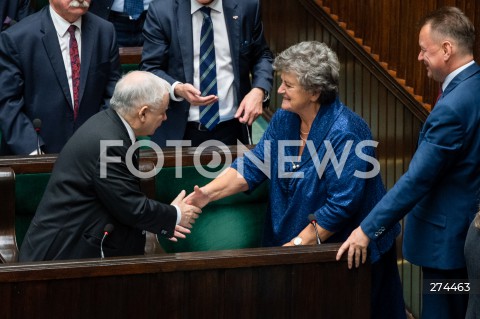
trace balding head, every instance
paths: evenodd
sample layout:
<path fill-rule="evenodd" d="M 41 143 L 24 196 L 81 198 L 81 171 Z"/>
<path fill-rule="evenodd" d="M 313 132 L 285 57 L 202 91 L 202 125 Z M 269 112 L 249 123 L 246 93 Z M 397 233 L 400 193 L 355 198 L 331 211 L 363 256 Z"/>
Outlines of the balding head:
<path fill-rule="evenodd" d="M 118 112 L 127 122 L 133 130 L 136 136 L 152 135 L 162 122 L 167 119 L 166 112 L 169 102 L 169 97 L 170 85 L 164 80 L 149 72 L 139 71 L 133 71 L 124 76 L 117 84 L 110 103 L 112 109 Z"/>
<path fill-rule="evenodd" d="M 110 102 L 111 107 L 119 113 L 119 114 L 124 115 L 135 112 L 137 107 L 147 105 L 153 108 L 168 107 L 168 98 L 170 86 L 166 81 L 149 72 L 141 71 L 133 71 L 123 76 L 118 82 Z"/>

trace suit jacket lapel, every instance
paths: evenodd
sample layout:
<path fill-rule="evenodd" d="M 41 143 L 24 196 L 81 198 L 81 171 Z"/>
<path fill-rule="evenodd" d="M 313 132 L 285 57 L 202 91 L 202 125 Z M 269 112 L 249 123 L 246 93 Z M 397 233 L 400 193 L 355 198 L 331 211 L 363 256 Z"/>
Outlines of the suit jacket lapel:
<path fill-rule="evenodd" d="M 41 30 L 44 34 L 42 39 L 45 49 L 55 73 L 59 84 L 64 94 L 66 99 L 70 105 L 70 109 L 73 110 L 73 106 L 64 63 L 60 48 L 57 34 L 51 18 L 49 10 L 49 6 L 44 6 L 42 14 Z"/>
<path fill-rule="evenodd" d="M 242 38 L 240 34 L 240 25 L 242 18 L 241 14 L 240 14 L 236 0 L 228 1 L 230 0 L 223 0 L 223 4 L 224 16 L 227 30 L 234 73 L 235 80 L 240 78 L 239 66 L 240 46 L 240 42 Z M 237 92 L 240 92 L 240 85 L 239 81 L 233 81 L 237 87 Z"/>
<path fill-rule="evenodd" d="M 461 72 L 456 76 L 453 78 L 451 82 L 450 82 L 440 98 L 441 99 L 442 98 L 450 92 L 460 83 L 477 73 L 480 72 L 480 66 L 479 66 L 475 63 L 474 63 Z"/>
<path fill-rule="evenodd" d="M 180 46 L 184 69 L 186 82 L 193 83 L 193 43 L 192 26 L 192 21 L 190 1 L 180 0 L 176 0 L 176 6 L 174 9 L 175 16 L 173 17 L 175 20 L 178 34 L 179 42 L 186 44 Z M 180 39 L 192 39 L 192 40 L 188 41 L 184 41 Z"/>
<path fill-rule="evenodd" d="M 79 105 L 81 105 L 82 98 L 85 90 L 88 73 L 91 62 L 93 49 L 92 49 L 95 45 L 94 40 L 95 42 L 96 37 L 94 37 L 92 33 L 96 31 L 94 30 L 89 20 L 89 13 L 82 15 L 82 24 L 81 37 L 82 45 L 80 75 L 80 84 L 79 101 Z"/>

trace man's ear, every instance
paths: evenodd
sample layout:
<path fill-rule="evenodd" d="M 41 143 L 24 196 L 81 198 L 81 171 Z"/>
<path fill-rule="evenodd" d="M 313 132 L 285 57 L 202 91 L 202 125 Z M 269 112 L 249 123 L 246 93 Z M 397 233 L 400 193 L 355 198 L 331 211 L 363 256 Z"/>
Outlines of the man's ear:
<path fill-rule="evenodd" d="M 148 106 L 147 105 L 143 105 L 145 106 L 142 106 L 139 110 L 137 114 L 138 114 L 139 119 L 142 123 L 145 122 L 146 118 L 146 114 L 148 110 Z"/>
<path fill-rule="evenodd" d="M 453 46 L 451 42 L 449 41 L 444 41 L 442 44 L 442 48 L 444 55 L 444 59 L 447 60 L 449 59 L 452 54 L 453 48 Z"/>

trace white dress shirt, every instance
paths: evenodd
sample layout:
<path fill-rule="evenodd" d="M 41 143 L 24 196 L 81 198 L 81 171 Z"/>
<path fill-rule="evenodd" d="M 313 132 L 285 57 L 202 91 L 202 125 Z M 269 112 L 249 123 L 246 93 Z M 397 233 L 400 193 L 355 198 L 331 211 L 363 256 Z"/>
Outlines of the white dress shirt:
<path fill-rule="evenodd" d="M 50 6 L 50 11 L 53 23 L 56 30 L 59 42 L 64 64 L 68 81 L 69 88 L 72 101 L 72 109 L 73 107 L 73 96 L 72 75 L 70 54 L 69 47 L 70 35 L 68 31 L 67 31 L 71 24 L 76 25 L 75 37 L 77 41 L 79 57 L 81 62 L 81 31 L 82 19 L 81 17 L 73 23 L 68 22 L 55 12 L 55 10 Z"/>
<path fill-rule="evenodd" d="M 473 59 L 472 61 L 460 67 L 448 75 L 447 76 L 442 84 L 442 92 L 444 91 L 449 84 L 453 79 L 456 76 L 461 72 L 467 68 L 471 65 L 475 63 L 475 62 Z"/>
<path fill-rule="evenodd" d="M 216 64 L 217 86 L 219 101 L 220 122 L 231 120 L 234 116 L 237 108 L 234 104 L 234 77 L 232 60 L 223 9 L 222 0 L 214 0 L 209 6 L 211 9 L 211 16 L 213 27 Z M 200 41 L 201 29 L 203 21 L 203 15 L 199 9 L 203 6 L 195 0 L 191 0 L 191 6 L 192 21 L 193 49 L 194 87 L 200 89 Z M 199 112 L 200 108 L 197 106 L 191 106 L 190 108 L 188 121 L 194 121 L 199 122 Z"/>

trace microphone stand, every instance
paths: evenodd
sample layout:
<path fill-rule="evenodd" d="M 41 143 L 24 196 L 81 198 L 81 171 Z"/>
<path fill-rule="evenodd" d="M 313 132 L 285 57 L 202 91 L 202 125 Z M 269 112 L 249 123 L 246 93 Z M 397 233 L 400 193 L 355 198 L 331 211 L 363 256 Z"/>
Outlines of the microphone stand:
<path fill-rule="evenodd" d="M 317 242 L 317 244 L 320 245 L 321 243 L 321 242 L 318 232 L 316 225 L 316 221 L 314 219 L 312 222 L 313 228 L 314 226 Z"/>
<path fill-rule="evenodd" d="M 314 214 L 309 214 L 308 219 L 309 217 L 310 222 L 312 225 L 314 227 L 317 241 L 317 244 L 320 245 L 321 243 L 321 241 L 318 232 L 317 227 L 317 223 Z"/>

